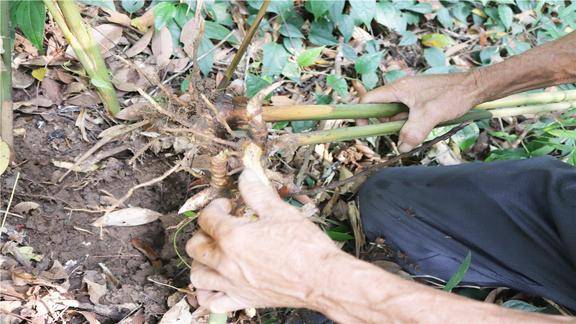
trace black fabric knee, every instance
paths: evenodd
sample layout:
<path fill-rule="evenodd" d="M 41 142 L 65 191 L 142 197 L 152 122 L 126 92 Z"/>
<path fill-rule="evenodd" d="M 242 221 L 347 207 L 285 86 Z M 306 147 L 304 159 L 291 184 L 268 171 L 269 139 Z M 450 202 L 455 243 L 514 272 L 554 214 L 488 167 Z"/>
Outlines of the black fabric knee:
<path fill-rule="evenodd" d="M 405 256 L 396 260 L 411 274 L 428 275 L 447 280 L 455 273 L 469 250 L 472 254 L 472 263 L 462 283 L 486 286 L 505 286 L 551 299 L 576 311 L 576 168 L 549 157 L 526 160 L 468 164 L 444 167 L 410 167 L 385 169 L 372 177 L 362 187 L 359 198 L 363 227 L 369 239 L 381 237 Z"/>

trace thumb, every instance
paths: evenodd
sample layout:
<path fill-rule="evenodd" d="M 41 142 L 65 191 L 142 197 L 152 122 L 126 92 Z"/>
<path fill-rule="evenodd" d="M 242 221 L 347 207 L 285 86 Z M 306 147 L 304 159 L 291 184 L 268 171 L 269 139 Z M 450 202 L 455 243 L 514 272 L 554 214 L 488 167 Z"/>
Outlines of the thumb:
<path fill-rule="evenodd" d="M 262 182 L 255 171 L 249 168 L 245 168 L 239 178 L 239 187 L 241 195 L 245 203 L 261 217 L 273 217 L 282 216 L 290 214 L 290 209 L 295 209 L 283 201 L 273 187 Z"/>
<path fill-rule="evenodd" d="M 401 129 L 399 139 L 399 145 L 398 150 L 402 153 L 408 152 L 422 143 L 437 124 L 437 122 L 433 119 L 427 118 L 416 110 L 412 110 L 408 115 L 408 119 Z"/>
<path fill-rule="evenodd" d="M 394 89 L 391 85 L 381 87 L 377 88 L 362 95 L 360 99 L 360 103 L 378 103 L 397 102 L 401 102 L 396 95 Z"/>

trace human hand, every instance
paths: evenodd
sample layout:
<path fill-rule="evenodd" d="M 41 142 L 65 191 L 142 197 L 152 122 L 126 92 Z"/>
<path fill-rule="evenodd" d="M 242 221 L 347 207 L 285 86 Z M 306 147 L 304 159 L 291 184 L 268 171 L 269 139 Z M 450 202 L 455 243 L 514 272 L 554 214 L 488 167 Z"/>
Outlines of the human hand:
<path fill-rule="evenodd" d="M 441 123 L 461 116 L 476 105 L 483 102 L 485 95 L 480 89 L 478 85 L 480 77 L 480 70 L 474 70 L 470 72 L 439 75 L 425 75 L 410 77 L 405 77 L 389 85 L 378 88 L 368 92 L 361 97 L 360 103 L 376 103 L 399 102 L 404 103 L 409 109 L 408 119 L 400 132 L 400 139 L 399 152 L 407 152 L 423 142 L 435 126 Z"/>
<path fill-rule="evenodd" d="M 253 307 L 311 307 L 311 299 L 320 291 L 325 279 L 319 269 L 326 266 L 326 261 L 334 256 L 343 254 L 323 232 L 295 208 L 284 202 L 272 188 L 261 182 L 252 170 L 246 169 L 240 177 L 239 187 L 244 202 L 259 216 L 256 221 L 230 215 L 231 209 L 230 201 L 226 199 L 218 199 L 213 202 L 200 213 L 198 221 L 201 230 L 188 241 L 186 248 L 188 254 L 194 259 L 190 277 L 191 283 L 197 290 L 197 297 L 199 304 L 217 313 Z"/>

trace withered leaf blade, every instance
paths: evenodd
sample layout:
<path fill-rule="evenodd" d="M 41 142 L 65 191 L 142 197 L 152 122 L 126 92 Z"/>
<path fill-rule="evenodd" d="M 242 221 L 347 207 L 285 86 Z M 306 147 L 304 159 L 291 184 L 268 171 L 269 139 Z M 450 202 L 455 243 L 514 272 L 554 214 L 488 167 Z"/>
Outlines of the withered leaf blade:
<path fill-rule="evenodd" d="M 137 41 L 134 43 L 132 47 L 125 52 L 126 57 L 130 58 L 140 53 L 146 49 L 150 43 L 151 40 L 154 33 L 153 29 L 150 29 Z"/>
<path fill-rule="evenodd" d="M 155 32 L 154 36 L 152 39 L 152 51 L 159 69 L 163 68 L 170 62 L 170 58 L 173 52 L 173 48 L 172 37 L 170 32 L 167 27 L 164 27 L 160 30 Z"/>
<path fill-rule="evenodd" d="M 152 210 L 144 208 L 138 207 L 131 207 L 122 209 L 106 214 L 95 221 L 91 224 L 96 227 L 107 226 L 135 226 L 147 224 L 156 221 L 162 214 Z"/>
<path fill-rule="evenodd" d="M 183 298 L 169 310 L 164 315 L 158 324 L 184 324 L 193 323 L 193 317 L 191 313 L 190 314 L 190 309 L 185 297 Z"/>

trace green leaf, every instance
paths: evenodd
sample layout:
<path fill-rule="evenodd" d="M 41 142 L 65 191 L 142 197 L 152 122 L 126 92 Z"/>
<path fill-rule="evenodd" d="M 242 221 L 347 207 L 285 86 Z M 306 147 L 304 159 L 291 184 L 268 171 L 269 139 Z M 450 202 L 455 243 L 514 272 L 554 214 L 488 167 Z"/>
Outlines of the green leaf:
<path fill-rule="evenodd" d="M 362 77 L 361 77 L 363 85 L 369 90 L 373 89 L 378 84 L 379 80 L 378 76 L 376 72 L 370 72 L 368 73 L 362 74 Z"/>
<path fill-rule="evenodd" d="M 307 10 L 313 14 L 316 20 L 319 18 L 324 16 L 329 10 L 332 6 L 333 5 L 332 1 L 322 0 L 309 0 L 305 2 L 305 6 Z"/>
<path fill-rule="evenodd" d="M 500 20 L 506 29 L 507 31 L 511 28 L 513 20 L 513 16 L 514 16 L 512 9 L 507 5 L 499 5 L 498 8 L 498 15 L 500 18 Z"/>
<path fill-rule="evenodd" d="M 308 67 L 315 64 L 316 60 L 320 57 L 323 47 L 315 47 L 317 48 L 308 49 L 304 51 L 298 55 L 296 61 L 300 67 Z"/>
<path fill-rule="evenodd" d="M 377 52 L 375 53 L 362 55 L 355 63 L 355 70 L 360 74 L 374 73 L 377 69 L 383 56 L 382 52 Z"/>
<path fill-rule="evenodd" d="M 270 80 L 256 75 L 250 74 L 248 74 L 246 80 L 246 97 L 251 98 L 255 95 L 261 90 L 272 83 Z"/>
<path fill-rule="evenodd" d="M 157 31 L 161 29 L 168 24 L 168 22 L 176 16 L 177 10 L 176 6 L 171 2 L 161 2 L 153 7 L 154 17 L 154 27 Z"/>
<path fill-rule="evenodd" d="M 472 147 L 476 142 L 478 138 L 479 134 L 479 127 L 475 123 L 471 123 L 471 124 L 465 127 L 450 138 L 456 143 L 462 151 L 465 151 Z"/>
<path fill-rule="evenodd" d="M 175 22 L 177 23 L 180 28 L 182 28 L 189 20 L 193 19 L 194 15 L 194 8 L 187 6 L 189 5 L 183 4 L 179 4 L 176 9 L 176 13 L 174 17 Z"/>
<path fill-rule="evenodd" d="M 289 61 L 284 67 L 281 74 L 293 81 L 299 83 L 300 81 L 300 75 L 301 71 L 299 66 L 297 63 Z"/>
<path fill-rule="evenodd" d="M 453 20 L 448 9 L 445 7 L 443 7 L 436 12 L 437 16 L 436 17 L 437 19 L 445 28 L 452 29 L 453 25 Z"/>
<path fill-rule="evenodd" d="M 315 126 L 316 125 L 316 121 L 308 120 L 306 121 L 295 121 L 291 122 L 292 129 L 294 133 L 300 133 L 306 131 L 312 130 Z"/>
<path fill-rule="evenodd" d="M 455 42 L 449 36 L 442 34 L 437 33 L 433 33 L 431 34 L 427 34 L 422 36 L 421 41 L 423 45 L 430 47 L 434 47 L 443 49 L 453 44 Z"/>
<path fill-rule="evenodd" d="M 219 40 L 223 40 L 231 31 L 227 28 L 215 22 L 209 21 L 205 21 L 205 36 L 210 39 Z M 228 38 L 228 42 L 232 44 L 238 44 L 238 41 L 234 35 L 233 35 Z"/>
<path fill-rule="evenodd" d="M 232 27 L 234 24 L 232 17 L 228 10 L 230 3 L 231 2 L 225 1 L 221 2 L 218 2 L 213 4 L 212 8 L 213 16 L 214 20 L 219 23 L 227 26 Z"/>
<path fill-rule="evenodd" d="M 354 24 L 354 19 L 349 15 L 340 15 L 338 20 L 336 22 L 337 25 L 339 30 L 344 38 L 344 41 L 347 42 L 351 39 L 355 25 Z"/>
<path fill-rule="evenodd" d="M 406 72 L 405 72 L 401 70 L 393 70 L 386 72 L 386 73 L 384 77 L 387 83 L 391 83 L 405 76 L 406 76 Z"/>
<path fill-rule="evenodd" d="M 282 130 L 286 128 L 289 124 L 291 122 L 287 121 L 281 121 L 279 122 L 275 122 L 273 126 L 272 125 L 272 129 L 277 130 Z"/>
<path fill-rule="evenodd" d="M 567 159 L 567 163 L 571 164 L 572 166 L 576 166 L 576 149 L 575 147 L 569 155 Z M 1 175 L 1 171 L 0 173 Z"/>
<path fill-rule="evenodd" d="M 424 55 L 426 62 L 432 67 L 446 66 L 446 58 L 444 52 L 438 48 L 434 47 L 432 47 L 424 50 Z"/>
<path fill-rule="evenodd" d="M 375 20 L 380 24 L 385 26 L 391 30 L 401 34 L 406 31 L 407 22 L 406 18 L 402 12 L 395 7 L 392 3 L 384 2 L 379 2 L 376 7 L 376 11 Z"/>
<path fill-rule="evenodd" d="M 325 19 L 320 19 L 312 22 L 309 34 L 309 41 L 315 45 L 324 46 L 329 46 L 338 44 L 338 40 L 334 37 L 333 32 L 334 27 L 332 23 Z"/>
<path fill-rule="evenodd" d="M 408 46 L 416 44 L 416 43 L 418 39 L 416 35 L 412 32 L 411 31 L 407 31 L 403 33 L 402 32 L 402 37 L 399 43 L 399 46 Z"/>
<path fill-rule="evenodd" d="M 121 0 L 121 5 L 124 10 L 130 14 L 132 14 L 137 11 L 141 9 L 144 6 L 145 2 L 144 0 Z"/>
<path fill-rule="evenodd" d="M 279 32 L 282 35 L 289 38 L 305 38 L 305 37 L 299 28 L 296 26 L 287 22 L 286 22 L 281 25 Z"/>
<path fill-rule="evenodd" d="M 471 263 L 471 252 L 469 251 L 466 257 L 460 265 L 457 271 L 450 279 L 443 288 L 443 290 L 449 292 L 453 289 L 461 282 L 465 275 L 468 270 Z"/>
<path fill-rule="evenodd" d="M 370 28 L 370 24 L 374 17 L 376 12 L 376 0 L 349 0 L 350 4 L 352 8 L 352 10 L 356 12 L 364 24 L 365 25 Z"/>
<path fill-rule="evenodd" d="M 325 230 L 326 233 L 332 240 L 341 242 L 346 241 L 353 240 L 354 238 L 353 236 L 347 233 L 337 232 L 339 231 Z"/>
<path fill-rule="evenodd" d="M 288 61 L 290 54 L 286 51 L 282 45 L 275 43 L 268 43 L 263 46 L 262 75 L 276 76 L 281 74 L 284 67 Z"/>
<path fill-rule="evenodd" d="M 11 19 L 14 25 L 19 28 L 27 39 L 37 48 L 41 51 L 43 51 L 44 28 L 46 17 L 46 12 L 44 4 L 42 1 L 20 0 L 21 1 L 11 3 Z"/>
<path fill-rule="evenodd" d="M 514 160 L 527 158 L 529 157 L 526 151 L 523 149 L 517 148 L 519 149 L 500 149 L 492 151 L 489 156 L 485 159 L 485 162 L 488 162 L 502 160 Z"/>
<path fill-rule="evenodd" d="M 343 77 L 338 75 L 331 74 L 327 76 L 327 85 L 333 88 L 339 96 L 344 97 L 348 95 L 348 86 L 346 81 Z"/>
<path fill-rule="evenodd" d="M 295 55 L 296 55 L 296 53 L 302 52 L 304 49 L 304 44 L 302 39 L 300 38 L 284 38 L 283 40 L 283 44 L 285 48 L 290 54 Z"/>
<path fill-rule="evenodd" d="M 197 213 L 193 211 L 187 211 L 183 213 L 184 216 L 188 218 L 192 218 L 196 217 Z"/>
<path fill-rule="evenodd" d="M 561 138 L 572 139 L 576 140 L 576 130 L 567 130 L 559 129 L 556 129 L 548 131 L 548 133 L 554 136 Z"/>
<path fill-rule="evenodd" d="M 505 302 L 501 305 L 503 307 L 522 311 L 529 312 L 540 312 L 544 311 L 547 307 L 538 307 L 520 300 L 516 300 L 512 299 Z"/>
<path fill-rule="evenodd" d="M 329 95 L 325 95 L 321 93 L 315 93 L 314 96 L 315 96 L 316 104 L 320 105 L 324 105 L 331 104 L 332 102 L 332 97 Z"/>
<path fill-rule="evenodd" d="M 422 2 L 421 3 L 417 3 L 413 5 L 406 8 L 407 10 L 421 14 L 427 14 L 432 12 L 432 6 L 430 3 L 426 3 Z"/>
<path fill-rule="evenodd" d="M 214 62 L 214 53 L 212 50 L 214 46 L 209 38 L 208 39 L 205 34 L 199 45 L 198 52 L 198 57 L 202 57 L 202 59 L 198 60 L 198 65 L 200 70 L 204 76 L 208 75 L 212 69 Z M 206 55 L 203 57 L 201 56 Z"/>
<path fill-rule="evenodd" d="M 345 42 L 342 46 L 342 48 L 343 56 L 347 59 L 352 60 L 350 61 L 355 61 L 357 58 L 358 57 L 354 48 L 348 44 L 346 43 Z"/>
<path fill-rule="evenodd" d="M 113 0 L 80 0 L 78 1 L 87 5 L 91 5 L 111 10 L 116 11 L 116 9 Z M 41 2 L 39 1 L 32 1 L 35 2 Z"/>

